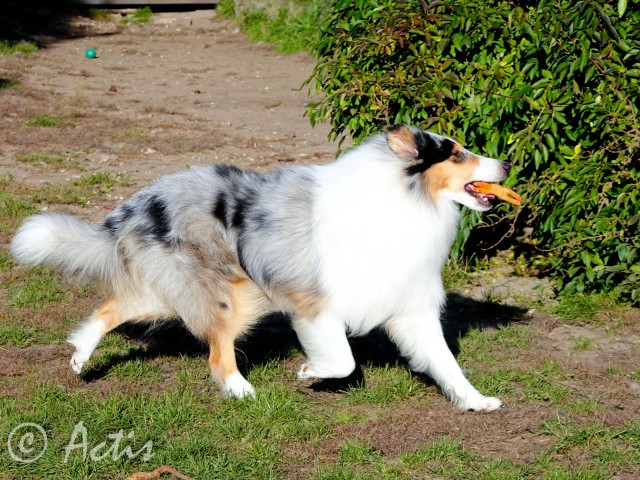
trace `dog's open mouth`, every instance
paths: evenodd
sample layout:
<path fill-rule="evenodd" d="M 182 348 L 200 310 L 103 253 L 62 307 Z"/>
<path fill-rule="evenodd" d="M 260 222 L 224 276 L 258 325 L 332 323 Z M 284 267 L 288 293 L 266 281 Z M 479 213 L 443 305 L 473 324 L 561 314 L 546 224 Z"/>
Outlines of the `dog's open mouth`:
<path fill-rule="evenodd" d="M 512 190 L 502 185 L 495 183 L 478 181 L 474 181 L 465 185 L 465 190 L 476 199 L 482 206 L 491 207 L 491 200 L 494 200 L 496 197 L 501 199 L 514 205 L 521 205 L 522 197 Z"/>
<path fill-rule="evenodd" d="M 475 186 L 474 188 L 473 182 L 465 185 L 465 191 L 475 198 L 481 205 L 487 207 L 491 207 L 492 205 L 491 201 L 495 200 L 495 195 L 478 192 Z"/>

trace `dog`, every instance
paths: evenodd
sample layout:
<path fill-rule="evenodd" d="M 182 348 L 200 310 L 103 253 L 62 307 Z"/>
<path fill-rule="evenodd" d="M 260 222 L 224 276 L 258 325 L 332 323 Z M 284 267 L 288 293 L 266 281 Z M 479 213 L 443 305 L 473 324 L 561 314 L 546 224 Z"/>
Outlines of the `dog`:
<path fill-rule="evenodd" d="M 233 344 L 263 316 L 276 310 L 288 313 L 307 359 L 298 372 L 299 379 L 347 378 L 356 367 L 347 335 L 362 335 L 378 327 L 384 328 L 414 371 L 429 374 L 456 406 L 463 410 L 490 411 L 500 408 L 501 400 L 483 395 L 466 379 L 444 339 L 440 318 L 445 299 L 441 273 L 458 228 L 459 204 L 481 212 L 490 209 L 492 196 L 474 192 L 469 186 L 473 181 L 501 182 L 511 169 L 508 163 L 469 152 L 454 140 L 405 125 L 391 126 L 327 165 L 288 167 L 267 175 L 222 164 L 200 167 L 161 178 L 119 206 L 98 226 L 67 215 L 51 213 L 32 216 L 18 229 L 9 248 L 19 264 L 48 266 L 81 280 L 102 283 L 109 293 L 108 298 L 67 339 L 75 348 L 69 364 L 78 375 L 103 336 L 126 321 L 141 322 L 180 318 L 191 332 L 208 343 L 210 372 L 226 397 L 253 397 L 255 388 L 238 372 Z"/>

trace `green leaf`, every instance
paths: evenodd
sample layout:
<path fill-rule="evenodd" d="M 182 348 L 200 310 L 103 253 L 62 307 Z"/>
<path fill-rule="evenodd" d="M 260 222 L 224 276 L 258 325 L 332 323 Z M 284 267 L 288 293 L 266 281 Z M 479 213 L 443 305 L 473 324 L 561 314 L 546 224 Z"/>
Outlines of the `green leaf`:
<path fill-rule="evenodd" d="M 620 18 L 622 18 L 626 10 L 627 6 L 627 1 L 625 0 L 618 0 L 618 14 Z"/>

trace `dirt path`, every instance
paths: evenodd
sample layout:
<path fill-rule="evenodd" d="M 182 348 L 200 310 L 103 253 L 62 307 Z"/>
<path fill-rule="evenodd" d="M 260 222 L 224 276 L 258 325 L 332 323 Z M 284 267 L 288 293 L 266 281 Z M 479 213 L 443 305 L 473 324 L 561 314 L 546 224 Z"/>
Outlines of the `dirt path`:
<path fill-rule="evenodd" d="M 303 116 L 308 99 L 306 88 L 300 88 L 314 66 L 313 59 L 307 55 L 276 55 L 271 45 L 251 45 L 232 22 L 216 20 L 212 9 L 191 12 L 154 14 L 149 24 L 122 25 L 118 23 L 76 19 L 72 28 L 90 35 L 60 41 L 45 37 L 40 39 L 50 44 L 35 55 L 24 57 L 0 56 L 0 78 L 21 83 L 21 88 L 0 90 L 0 170 L 34 182 L 69 173 L 47 171 L 42 179 L 42 169 L 16 166 L 15 158 L 42 152 L 87 161 L 84 171 L 103 170 L 126 171 L 138 187 L 162 175 L 200 164 L 230 162 L 243 167 L 266 169 L 290 162 L 322 162 L 332 159 L 336 148 L 326 141 L 328 129 L 322 126 L 312 129 L 308 119 Z M 63 118 L 65 125 L 55 128 L 35 128 L 23 125 L 26 120 L 40 116 Z M 91 60 L 84 57 L 86 48 L 94 48 L 99 56 Z"/>

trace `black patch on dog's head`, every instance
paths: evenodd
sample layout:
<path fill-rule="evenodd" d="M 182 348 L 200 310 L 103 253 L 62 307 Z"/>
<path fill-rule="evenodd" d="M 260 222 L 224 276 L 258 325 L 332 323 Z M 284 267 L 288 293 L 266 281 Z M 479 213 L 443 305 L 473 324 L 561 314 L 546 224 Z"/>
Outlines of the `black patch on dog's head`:
<path fill-rule="evenodd" d="M 416 145 L 419 153 L 418 158 L 432 163 L 433 164 L 443 161 L 449 158 L 453 153 L 455 142 L 445 137 L 439 137 L 426 132 L 419 132 L 416 136 Z"/>
<path fill-rule="evenodd" d="M 423 172 L 433 165 L 449 158 L 452 154 L 456 144 L 450 139 L 426 132 L 404 125 L 395 125 L 387 127 L 385 133 L 388 144 L 394 154 L 409 164 L 406 168 L 407 174 L 411 176 Z"/>
<path fill-rule="evenodd" d="M 455 143 L 450 139 L 429 134 L 428 132 L 419 131 L 414 136 L 415 145 L 418 152 L 417 163 L 406 168 L 408 175 L 413 175 L 422 173 L 433 165 L 446 160 L 453 154 Z"/>
<path fill-rule="evenodd" d="M 154 195 L 149 199 L 146 210 L 150 223 L 148 230 L 149 232 L 155 239 L 164 243 L 170 243 L 168 238 L 171 228 L 170 219 L 165 202 L 156 195 Z"/>
<path fill-rule="evenodd" d="M 213 216 L 219 220 L 223 224 L 225 228 L 229 228 L 227 217 L 227 202 L 224 193 L 220 193 L 213 205 L 212 212 Z"/>

